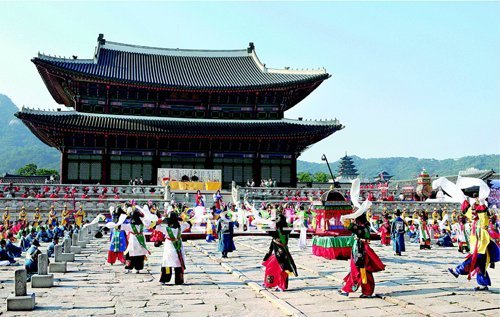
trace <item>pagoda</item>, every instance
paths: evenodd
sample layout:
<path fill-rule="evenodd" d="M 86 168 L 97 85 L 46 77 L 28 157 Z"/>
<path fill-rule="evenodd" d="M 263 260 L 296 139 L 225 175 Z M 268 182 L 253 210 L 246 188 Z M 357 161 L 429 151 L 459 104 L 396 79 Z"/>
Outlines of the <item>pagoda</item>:
<path fill-rule="evenodd" d="M 347 156 L 347 153 L 345 156 L 340 159 L 340 165 L 338 171 L 339 176 L 339 180 L 351 180 L 357 178 L 359 174 L 356 168 L 355 167 L 352 157 Z"/>
<path fill-rule="evenodd" d="M 296 186 L 296 160 L 306 148 L 345 127 L 336 120 L 307 121 L 287 119 L 284 114 L 307 96 L 330 76 L 325 69 L 312 70 L 270 69 L 258 59 L 253 42 L 243 50 L 194 50 L 157 48 L 125 44 L 107 41 L 100 33 L 94 55 L 89 59 L 55 57 L 41 54 L 32 59 L 48 90 L 57 103 L 66 106 L 70 110 L 44 111 L 24 108 L 16 114 L 40 140 L 61 152 L 61 183 L 76 183 L 127 184 L 131 178 L 142 176 L 145 183 L 156 183 L 157 168 L 221 169 L 225 187 L 233 181 L 241 185 L 248 179 L 260 180 L 272 178 L 280 186 Z"/>

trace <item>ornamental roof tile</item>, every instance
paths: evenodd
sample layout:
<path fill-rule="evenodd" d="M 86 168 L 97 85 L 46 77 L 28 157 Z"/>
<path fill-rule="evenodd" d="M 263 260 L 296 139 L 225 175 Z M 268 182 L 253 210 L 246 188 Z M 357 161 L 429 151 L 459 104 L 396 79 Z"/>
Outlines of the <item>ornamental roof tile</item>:
<path fill-rule="evenodd" d="M 248 49 L 242 50 L 184 50 L 147 47 L 124 44 L 107 41 L 100 37 L 96 51 L 93 59 L 68 59 L 40 54 L 32 60 L 36 65 L 54 67 L 60 70 L 84 76 L 95 77 L 107 80 L 157 86 L 190 89 L 249 89 L 288 86 L 294 84 L 322 81 L 330 76 L 325 69 L 309 70 L 270 69 L 259 61 L 252 43 Z"/>

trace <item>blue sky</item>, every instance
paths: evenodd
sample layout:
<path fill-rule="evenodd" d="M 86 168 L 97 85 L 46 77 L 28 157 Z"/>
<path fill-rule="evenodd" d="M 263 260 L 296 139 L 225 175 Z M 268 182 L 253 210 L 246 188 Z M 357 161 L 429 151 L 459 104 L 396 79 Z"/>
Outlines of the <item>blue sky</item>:
<path fill-rule="evenodd" d="M 444 159 L 471 155 L 500 153 L 500 8 L 499 2 L 182 2 L 111 2 L 107 3 L 95 2 L 77 3 L 55 2 L 18 3 L 0 2 L 0 93 L 10 96 L 17 105 L 39 108 L 56 108 L 56 104 L 49 94 L 30 59 L 40 52 L 64 56 L 78 55 L 82 59 L 92 57 L 98 34 L 103 32 L 107 40 L 142 45 L 176 48 L 233 49 L 247 48 L 248 42 L 254 42 L 259 59 L 269 67 L 314 68 L 325 67 L 332 76 L 307 98 L 284 115 L 289 118 L 327 119 L 336 118 L 347 127 L 318 143 L 303 153 L 300 159 L 319 162 L 324 152 L 332 162 L 347 153 L 365 158 L 397 156 Z"/>

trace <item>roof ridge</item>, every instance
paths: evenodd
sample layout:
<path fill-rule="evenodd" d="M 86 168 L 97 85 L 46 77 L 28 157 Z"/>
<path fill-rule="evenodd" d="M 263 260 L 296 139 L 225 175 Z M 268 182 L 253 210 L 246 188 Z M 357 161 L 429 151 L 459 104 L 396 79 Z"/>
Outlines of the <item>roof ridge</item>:
<path fill-rule="evenodd" d="M 139 53 L 160 55 L 173 56 L 181 56 L 204 57 L 245 57 L 249 56 L 247 49 L 218 50 L 200 49 L 190 49 L 168 48 L 138 45 L 109 41 L 105 41 L 103 44 L 99 43 L 99 49 L 105 49 L 121 51 L 133 53 Z"/>

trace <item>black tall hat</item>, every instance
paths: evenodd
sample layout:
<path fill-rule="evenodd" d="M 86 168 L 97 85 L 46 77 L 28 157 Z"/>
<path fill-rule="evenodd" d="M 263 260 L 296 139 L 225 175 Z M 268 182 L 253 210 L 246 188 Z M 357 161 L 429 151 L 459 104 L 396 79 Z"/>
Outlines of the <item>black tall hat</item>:
<path fill-rule="evenodd" d="M 288 225 L 286 221 L 286 217 L 282 214 L 278 214 L 276 218 L 276 228 L 284 228 L 288 226 Z"/>
<path fill-rule="evenodd" d="M 171 227 L 176 228 L 180 227 L 179 220 L 179 218 L 176 212 L 172 211 L 166 219 L 167 226 Z"/>
<path fill-rule="evenodd" d="M 143 224 L 142 218 L 140 218 L 144 216 L 143 215 L 138 209 L 136 209 L 132 212 L 131 217 L 131 224 L 138 225 L 139 225 Z"/>

